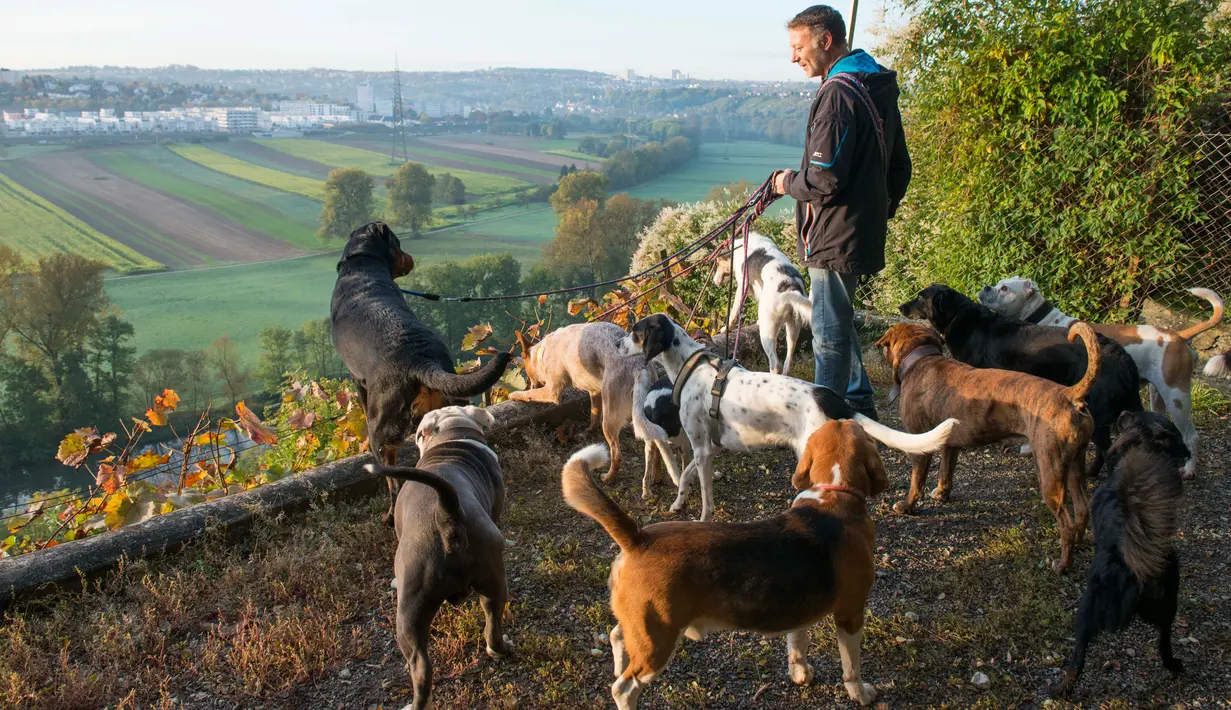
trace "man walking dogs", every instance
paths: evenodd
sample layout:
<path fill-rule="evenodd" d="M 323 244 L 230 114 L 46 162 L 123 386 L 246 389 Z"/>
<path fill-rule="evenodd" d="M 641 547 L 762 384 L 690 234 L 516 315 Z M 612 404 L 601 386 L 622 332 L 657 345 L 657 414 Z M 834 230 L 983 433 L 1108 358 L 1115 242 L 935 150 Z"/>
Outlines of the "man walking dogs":
<path fill-rule="evenodd" d="M 847 45 L 845 24 L 840 14 L 829 6 L 815 5 L 798 14 L 787 24 L 793 60 L 809 78 L 824 77 L 810 110 L 805 153 L 799 170 L 779 170 L 774 177 L 774 189 L 797 200 L 796 221 L 800 259 L 811 276 L 812 325 L 816 383 L 843 395 L 852 407 L 869 417 L 876 418 L 873 390 L 864 368 L 854 325 L 853 299 L 860 278 L 883 270 L 887 220 L 893 216 L 912 176 L 897 100 L 899 93 L 895 72 L 883 68 L 862 50 L 851 51 Z"/>

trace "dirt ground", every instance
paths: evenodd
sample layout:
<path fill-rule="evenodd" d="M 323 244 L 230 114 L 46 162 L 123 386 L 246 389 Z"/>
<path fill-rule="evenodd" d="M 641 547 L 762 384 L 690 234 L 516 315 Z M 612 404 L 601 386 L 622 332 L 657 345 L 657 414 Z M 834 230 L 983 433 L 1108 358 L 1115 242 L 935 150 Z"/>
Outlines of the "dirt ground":
<path fill-rule="evenodd" d="M 1229 707 L 1231 696 L 1231 486 L 1231 436 L 1224 402 L 1220 413 L 1201 418 L 1202 462 L 1197 479 L 1186 484 L 1179 548 L 1183 580 L 1175 647 L 1188 672 L 1174 679 L 1160 667 L 1153 632 L 1143 625 L 1096 641 L 1072 703 L 1055 702 L 1046 695 L 1071 649 L 1073 612 L 1091 558 L 1088 541 L 1067 577 L 1058 577 L 1049 569 L 1059 547 L 1052 518 L 1038 497 L 1034 461 L 998 446 L 967 452 L 961 458 L 950 503 L 924 502 L 917 517 L 896 516 L 890 506 L 905 495 L 909 467 L 903 455 L 881 449 L 894 487 L 869 506 L 876 524 L 877 580 L 871 592 L 863 645 L 862 676 L 877 687 L 879 708 L 950 707 Z M 384 497 L 352 503 L 329 503 L 298 517 L 262 524 L 237 548 L 208 539 L 167 560 L 130 564 L 105 591 L 18 607 L 0 625 L 0 674 L 0 705 L 25 708 L 180 707 L 196 709 L 399 708 L 410 701 L 410 682 L 393 636 L 392 532 L 378 524 Z M 559 467 L 585 438 L 561 444 L 555 431 L 521 430 L 495 439 L 509 492 L 503 522 L 511 600 L 504 620 L 516 654 L 501 662 L 484 656 L 477 600 L 444 608 L 435 621 L 432 650 L 437 708 L 611 708 L 612 658 L 605 636 L 612 626 L 605 583 L 615 546 L 597 525 L 566 507 L 559 494 Z M 844 693 L 832 622 L 814 627 L 809 659 L 817 674 L 812 685 L 798 688 L 787 678 L 785 640 L 734 631 L 683 643 L 663 675 L 643 694 L 641 708 L 785 708 L 854 707 Z M 719 456 L 716 467 L 726 475 L 715 486 L 718 521 L 746 521 L 776 514 L 790 505 L 793 456 L 784 450 Z M 641 448 L 626 437 L 624 469 L 612 487 L 618 500 L 643 522 L 669 520 L 670 491 L 663 487 L 658 503 L 640 500 Z M 991 686 L 981 690 L 971 682 L 975 673 L 987 675 Z M 882 392 L 884 367 L 869 362 Z M 684 519 L 698 514 L 695 492 Z M 882 404 L 882 421 L 898 423 Z"/>
<path fill-rule="evenodd" d="M 31 169 L 74 198 L 101 204 L 124 220 L 140 225 L 147 231 L 144 235 L 127 230 L 108 229 L 107 216 L 74 204 L 64 204 L 74 215 L 120 242 L 173 269 L 205 264 L 260 261 L 295 255 L 303 252 L 283 242 L 219 216 L 207 210 L 101 169 L 79 152 L 65 152 L 41 156 L 35 161 L 26 161 Z M 43 195 L 59 205 L 59 194 Z"/>

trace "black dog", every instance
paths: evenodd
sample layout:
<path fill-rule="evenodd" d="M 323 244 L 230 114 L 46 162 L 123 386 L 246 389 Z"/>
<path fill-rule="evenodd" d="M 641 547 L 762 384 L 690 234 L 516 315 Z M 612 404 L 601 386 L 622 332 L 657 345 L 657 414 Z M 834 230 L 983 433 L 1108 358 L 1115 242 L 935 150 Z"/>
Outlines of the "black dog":
<path fill-rule="evenodd" d="M 338 276 L 332 296 L 331 315 L 332 337 L 337 351 L 356 382 L 358 397 L 367 417 L 370 449 L 377 460 L 391 466 L 397 464 L 397 449 L 411 430 L 413 419 L 446 405 L 445 397 L 462 398 L 478 395 L 493 386 L 503 374 L 511 356 L 501 352 L 477 372 L 456 375 L 453 356 L 439 335 L 414 315 L 394 279 L 407 275 L 414 267 L 414 258 L 401 250 L 399 238 L 382 222 L 373 222 L 353 231 L 337 266 Z M 391 525 L 400 481 L 389 477 L 390 507 L 383 520 Z"/>
<path fill-rule="evenodd" d="M 925 289 L 914 299 L 900 306 L 899 311 L 908 318 L 925 319 L 944 335 L 944 340 L 954 358 L 975 367 L 1004 369 L 1023 372 L 1069 386 L 1079 381 L 1087 370 L 1086 349 L 1082 343 L 1069 343 L 1066 328 L 1039 326 L 1003 317 L 952 288 L 934 283 Z M 1103 467 L 1106 453 L 1111 444 L 1111 427 L 1121 412 L 1143 412 L 1139 389 L 1139 372 L 1133 360 L 1118 343 L 1100 335 L 1098 339 L 1101 357 L 1098 375 L 1086 399 L 1094 424 L 1092 439 L 1097 453 L 1087 475 L 1096 477 Z"/>
<path fill-rule="evenodd" d="M 1073 688 L 1084 667 L 1087 646 L 1100 632 L 1125 629 L 1136 615 L 1159 630 L 1158 646 L 1163 666 L 1173 673 L 1184 672 L 1183 664 L 1172 654 L 1171 629 L 1178 608 L 1179 560 L 1170 540 L 1176 531 L 1182 484 L 1180 471 L 1190 454 L 1177 427 L 1164 417 L 1149 412 L 1123 413 L 1117 424 L 1120 434 L 1109 453 L 1110 476 L 1094 492 L 1092 502 L 1096 549 L 1077 614 L 1075 649 L 1056 694 L 1066 694 Z"/>

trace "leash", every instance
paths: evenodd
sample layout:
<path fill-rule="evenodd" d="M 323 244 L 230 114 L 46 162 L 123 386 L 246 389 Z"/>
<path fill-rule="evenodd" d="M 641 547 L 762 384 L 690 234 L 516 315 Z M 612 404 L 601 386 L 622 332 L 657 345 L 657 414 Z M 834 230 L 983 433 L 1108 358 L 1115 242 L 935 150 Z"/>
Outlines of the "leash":
<path fill-rule="evenodd" d="M 564 294 L 593 289 L 639 279 L 676 261 L 681 262 L 712 242 L 734 225 L 751 210 L 755 216 L 745 219 L 743 227 L 746 230 L 751 221 L 760 216 L 778 196 L 772 194 L 771 177 L 749 196 L 748 200 L 723 222 L 700 237 L 667 257 L 639 272 L 599 282 L 530 293 L 523 293 L 514 295 L 481 297 L 475 296 L 445 296 L 440 294 L 404 289 L 400 289 L 402 293 L 433 301 L 467 303 L 507 301 Z"/>
<path fill-rule="evenodd" d="M 823 83 L 821 88 L 831 83 L 836 83 L 849 89 L 855 93 L 864 107 L 869 111 L 873 118 L 878 147 L 886 173 L 888 169 L 889 158 L 885 142 L 883 122 L 879 112 L 876 108 L 865 85 L 852 74 L 845 72 L 841 72 L 828 79 Z"/>
<path fill-rule="evenodd" d="M 942 351 L 934 345 L 927 344 L 914 349 L 904 358 L 898 369 L 895 383 L 889 392 L 887 404 L 891 407 L 900 395 L 902 382 L 915 365 L 925 357 L 943 355 Z"/>

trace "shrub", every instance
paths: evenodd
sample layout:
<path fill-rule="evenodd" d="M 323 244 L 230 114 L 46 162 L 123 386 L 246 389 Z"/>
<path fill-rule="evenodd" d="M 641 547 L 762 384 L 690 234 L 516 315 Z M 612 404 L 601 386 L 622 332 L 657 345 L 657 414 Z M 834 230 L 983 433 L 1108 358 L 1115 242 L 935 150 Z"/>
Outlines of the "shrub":
<path fill-rule="evenodd" d="M 907 134 L 916 172 L 899 218 L 892 221 L 888 266 L 878 282 L 878 304 L 887 311 L 927 282 L 940 281 L 967 292 L 1005 276 L 1020 274 L 1043 282 L 1050 297 L 1067 312 L 1083 318 L 1097 314 L 1127 319 L 1143 292 L 1174 276 L 1187 249 L 1181 226 L 1203 219 L 1188 168 L 1197 157 L 1192 135 L 1227 90 L 1231 56 L 1226 19 L 1214 16 L 1215 0 L 1151 0 L 1129 3 L 1100 0 L 1002 0 L 941 3 L 905 0 L 913 19 L 903 34 L 890 43 L 891 62 L 902 78 Z"/>

